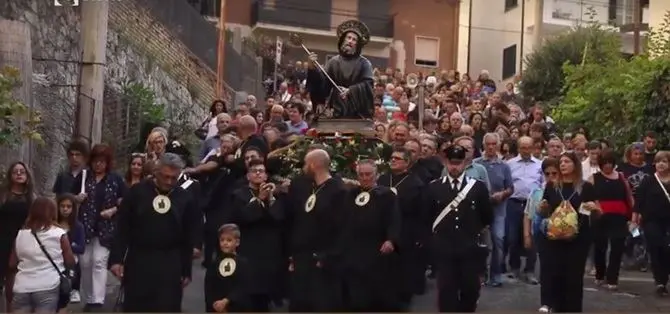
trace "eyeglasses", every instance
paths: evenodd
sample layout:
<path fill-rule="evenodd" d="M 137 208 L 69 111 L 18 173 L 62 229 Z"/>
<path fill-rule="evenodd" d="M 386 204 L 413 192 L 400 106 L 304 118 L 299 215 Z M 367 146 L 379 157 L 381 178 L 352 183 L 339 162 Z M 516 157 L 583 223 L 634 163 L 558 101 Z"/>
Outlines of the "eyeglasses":
<path fill-rule="evenodd" d="M 558 172 L 554 171 L 550 171 L 552 172 L 545 172 L 543 173 L 547 176 L 553 176 L 558 175 Z"/>

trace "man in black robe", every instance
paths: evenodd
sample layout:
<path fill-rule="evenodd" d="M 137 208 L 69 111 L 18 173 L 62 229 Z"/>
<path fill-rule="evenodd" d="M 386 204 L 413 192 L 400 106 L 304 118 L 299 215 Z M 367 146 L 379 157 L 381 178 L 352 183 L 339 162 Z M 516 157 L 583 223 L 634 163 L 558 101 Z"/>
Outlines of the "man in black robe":
<path fill-rule="evenodd" d="M 355 20 L 349 20 L 339 25 L 337 29 L 339 55 L 333 57 L 326 62 L 324 68 L 326 72 L 338 86 L 333 86 L 332 82 L 315 65 L 318 60 L 318 56 L 312 52 L 309 57 L 311 61 L 307 74 L 306 86 L 313 104 L 327 104 L 326 117 L 353 119 L 372 119 L 374 110 L 373 103 L 373 75 L 371 62 L 361 55 L 362 48 L 369 42 L 370 38 L 369 30 L 365 24 Z M 317 116 L 325 113 L 317 111 Z"/>
<path fill-rule="evenodd" d="M 396 291 L 398 284 L 394 270 L 396 260 L 394 252 L 400 236 L 401 220 L 397 202 L 397 196 L 390 188 L 376 185 L 377 169 L 373 161 L 360 161 L 356 169 L 359 186 L 351 188 L 343 202 L 342 210 L 346 220 L 341 242 L 342 260 L 342 277 L 344 281 L 344 312 L 381 312 L 396 311 L 400 309 Z"/>
<path fill-rule="evenodd" d="M 472 178 L 466 177 L 464 172 L 466 155 L 465 147 L 453 145 L 444 150 L 447 169 L 447 175 L 435 180 L 428 185 L 425 199 L 427 213 L 425 229 L 432 231 L 431 249 L 437 272 L 438 308 L 439 312 L 475 312 L 481 286 L 480 280 L 481 264 L 480 231 L 490 225 L 493 219 L 493 211 L 490 203 L 488 189 L 485 183 Z"/>
<path fill-rule="evenodd" d="M 159 159 L 155 168 L 154 177 L 150 180 L 145 180 L 133 186 L 123 199 L 118 216 L 118 224 L 109 259 L 112 273 L 121 279 L 124 287 L 124 312 L 180 312 L 183 289 L 191 281 L 193 247 L 196 240 L 193 239 L 194 230 L 200 230 L 202 218 L 197 211 L 192 210 L 195 206 L 192 194 L 177 185 L 178 179 L 184 165 L 180 157 L 171 153 L 165 153 Z"/>
<path fill-rule="evenodd" d="M 342 310 L 341 294 L 340 253 L 338 249 L 338 242 L 344 221 L 340 205 L 346 194 L 346 189 L 341 179 L 333 178 L 329 172 L 330 158 L 327 152 L 322 149 L 311 150 L 305 157 L 303 171 L 310 180 L 299 180 L 292 182 L 289 188 L 289 198 L 292 202 L 289 213 L 291 228 L 289 237 L 290 271 L 290 312 L 314 312 L 337 311 Z"/>
<path fill-rule="evenodd" d="M 268 176 L 263 160 L 254 160 L 250 161 L 247 168 L 247 185 L 239 188 L 232 193 L 230 204 L 232 214 L 231 221 L 239 226 L 241 232 L 244 236 L 244 240 L 240 242 L 239 254 L 248 260 L 250 270 L 253 274 L 252 282 L 246 283 L 250 297 L 251 305 L 254 312 L 268 312 L 271 299 L 277 294 L 280 288 L 281 276 L 286 270 L 286 265 L 284 257 L 282 228 L 285 217 L 283 199 L 274 196 L 276 185 L 267 182 Z"/>
<path fill-rule="evenodd" d="M 377 180 L 378 184 L 389 188 L 398 195 L 398 204 L 402 222 L 402 226 L 400 234 L 398 252 L 400 256 L 400 267 L 401 281 L 399 294 L 400 300 L 405 306 L 409 306 L 412 296 L 425 293 L 426 279 L 425 275 L 426 265 L 426 255 L 425 244 L 428 234 L 423 226 L 422 219 L 422 192 L 426 185 L 420 179 L 417 175 L 408 170 L 411 161 L 410 152 L 403 147 L 397 147 L 392 151 L 390 166 L 392 172 L 381 175 Z"/>

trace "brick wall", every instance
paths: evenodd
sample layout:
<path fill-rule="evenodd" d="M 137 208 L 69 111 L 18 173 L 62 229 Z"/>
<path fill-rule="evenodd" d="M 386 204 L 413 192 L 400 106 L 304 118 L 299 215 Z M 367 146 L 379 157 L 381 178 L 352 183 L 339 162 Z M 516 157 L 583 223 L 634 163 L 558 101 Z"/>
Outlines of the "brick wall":
<path fill-rule="evenodd" d="M 216 96 L 216 73 L 198 58 L 165 27 L 161 23 L 157 22 L 147 9 L 138 5 L 132 1 L 112 1 L 110 5 L 110 12 L 109 27 L 116 32 L 133 46 L 149 56 L 164 70 L 172 75 L 174 79 L 180 81 L 181 85 L 185 86 L 199 104 L 207 106 Z M 233 90 L 226 87 L 225 99 L 231 99 Z"/>

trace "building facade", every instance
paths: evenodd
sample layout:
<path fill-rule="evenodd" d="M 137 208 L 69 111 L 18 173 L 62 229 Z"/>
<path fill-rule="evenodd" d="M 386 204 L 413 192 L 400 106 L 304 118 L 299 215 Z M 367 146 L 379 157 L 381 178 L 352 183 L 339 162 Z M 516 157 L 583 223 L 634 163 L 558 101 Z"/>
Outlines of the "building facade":
<path fill-rule="evenodd" d="M 492 79 L 499 83 L 508 82 L 523 71 L 523 58 L 545 39 L 567 31 L 580 24 L 594 20 L 621 33 L 622 39 L 622 52 L 631 54 L 634 50 L 633 25 L 634 21 L 634 0 L 464 0 L 461 7 L 459 36 L 461 40 L 461 47 L 459 51 L 458 68 L 461 72 L 477 73 L 482 70 L 488 70 Z M 640 0 L 641 36 L 645 36 L 649 26 L 657 25 L 662 21 L 666 10 L 670 8 L 670 1 L 666 0 Z"/>
<path fill-rule="evenodd" d="M 307 48 L 319 54 L 322 63 L 337 53 L 335 29 L 341 22 L 351 19 L 361 20 L 369 27 L 372 35 L 370 42 L 364 49 L 364 55 L 378 68 L 397 68 L 404 71 L 429 73 L 435 71 L 455 69 L 458 58 L 459 14 L 459 0 L 418 0 L 412 1 L 398 0 L 236 0 L 227 2 L 226 27 L 239 32 L 244 36 L 262 35 L 267 38 L 280 38 L 288 45 L 289 34 L 299 34 Z M 283 58 L 284 63 L 306 60 L 306 53 L 300 47 L 291 47 Z"/>

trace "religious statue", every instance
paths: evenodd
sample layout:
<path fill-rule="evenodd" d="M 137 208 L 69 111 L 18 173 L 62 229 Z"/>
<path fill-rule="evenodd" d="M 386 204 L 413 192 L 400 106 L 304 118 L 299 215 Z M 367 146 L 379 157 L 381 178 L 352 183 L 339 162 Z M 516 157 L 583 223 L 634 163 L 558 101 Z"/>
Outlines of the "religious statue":
<path fill-rule="evenodd" d="M 368 27 L 362 22 L 355 20 L 350 20 L 344 22 L 337 27 L 338 45 L 339 54 L 328 60 L 323 67 L 318 65 L 318 56 L 314 53 L 308 54 L 311 62 L 307 75 L 306 87 L 314 104 L 326 104 L 326 117 L 337 119 L 372 119 L 374 110 L 373 101 L 373 77 L 372 66 L 369 60 L 361 55 L 362 48 L 370 41 L 370 33 Z M 320 111 L 316 115 L 324 115 Z"/>

